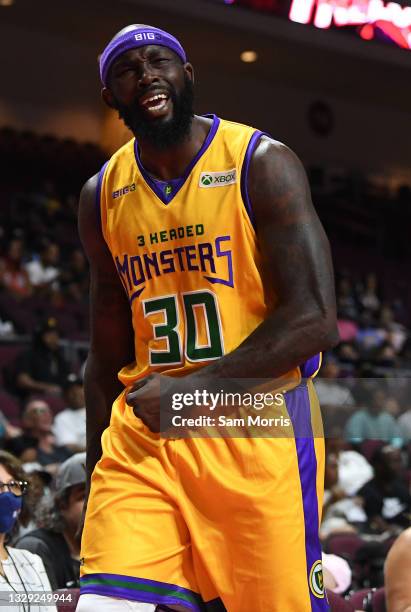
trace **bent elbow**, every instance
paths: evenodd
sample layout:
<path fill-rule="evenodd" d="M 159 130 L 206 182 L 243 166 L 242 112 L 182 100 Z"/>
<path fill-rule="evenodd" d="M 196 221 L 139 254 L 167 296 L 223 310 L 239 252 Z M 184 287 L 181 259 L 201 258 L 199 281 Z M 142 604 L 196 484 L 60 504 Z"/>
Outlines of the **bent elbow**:
<path fill-rule="evenodd" d="M 316 331 L 316 335 L 318 339 L 320 345 L 319 350 L 323 352 L 331 349 L 337 345 L 340 341 L 340 339 L 337 324 L 335 317 L 326 317 L 322 316 L 317 319 Z"/>
<path fill-rule="evenodd" d="M 335 325 L 327 331 L 324 339 L 326 343 L 326 347 L 322 350 L 329 350 L 333 348 L 340 343 L 340 338 L 337 326 Z"/>

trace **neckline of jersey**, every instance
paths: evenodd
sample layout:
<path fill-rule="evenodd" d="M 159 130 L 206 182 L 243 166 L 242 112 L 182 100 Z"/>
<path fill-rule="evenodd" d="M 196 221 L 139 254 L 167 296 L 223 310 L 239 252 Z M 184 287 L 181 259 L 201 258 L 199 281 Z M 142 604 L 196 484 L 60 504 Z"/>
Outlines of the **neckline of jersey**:
<path fill-rule="evenodd" d="M 212 118 L 213 122 L 201 148 L 193 158 L 187 167 L 182 177 L 168 181 L 157 181 L 151 177 L 142 164 L 139 153 L 137 140 L 135 140 L 134 147 L 135 160 L 143 178 L 147 184 L 164 205 L 170 204 L 184 185 L 196 164 L 205 153 L 211 144 L 216 134 L 220 124 L 220 119 L 214 114 L 205 114 L 204 117 Z M 170 197 L 164 192 L 164 185 L 173 185 L 173 192 Z"/>

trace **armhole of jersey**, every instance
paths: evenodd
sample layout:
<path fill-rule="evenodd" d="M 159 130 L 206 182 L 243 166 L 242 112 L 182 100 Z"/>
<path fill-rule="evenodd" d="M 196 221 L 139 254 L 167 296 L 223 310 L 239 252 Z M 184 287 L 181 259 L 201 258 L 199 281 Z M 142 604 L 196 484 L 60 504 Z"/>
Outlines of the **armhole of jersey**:
<path fill-rule="evenodd" d="M 315 355 L 307 360 L 300 366 L 300 370 L 302 378 L 314 378 L 318 373 L 321 367 L 322 361 L 322 353 L 320 353 Z"/>
<path fill-rule="evenodd" d="M 95 206 L 97 218 L 98 226 L 103 233 L 101 214 L 101 198 L 102 184 L 104 176 L 105 171 L 108 164 L 108 160 L 102 167 L 99 173 L 95 197 Z"/>
<path fill-rule="evenodd" d="M 270 137 L 270 135 L 264 132 L 256 130 L 252 135 L 248 144 L 243 163 L 241 173 L 241 191 L 243 202 L 250 220 L 255 230 L 255 220 L 249 195 L 248 190 L 248 176 L 251 159 L 257 144 L 261 137 L 265 135 Z"/>

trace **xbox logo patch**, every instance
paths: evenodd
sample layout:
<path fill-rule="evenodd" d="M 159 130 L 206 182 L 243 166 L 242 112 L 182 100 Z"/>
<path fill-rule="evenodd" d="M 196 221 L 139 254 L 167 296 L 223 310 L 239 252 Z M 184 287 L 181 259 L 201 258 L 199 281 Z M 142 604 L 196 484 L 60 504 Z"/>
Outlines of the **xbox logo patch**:
<path fill-rule="evenodd" d="M 199 186 L 203 188 L 225 187 L 233 184 L 237 182 L 237 173 L 235 168 L 227 171 L 213 172 L 205 172 L 201 173 L 199 182 Z"/>

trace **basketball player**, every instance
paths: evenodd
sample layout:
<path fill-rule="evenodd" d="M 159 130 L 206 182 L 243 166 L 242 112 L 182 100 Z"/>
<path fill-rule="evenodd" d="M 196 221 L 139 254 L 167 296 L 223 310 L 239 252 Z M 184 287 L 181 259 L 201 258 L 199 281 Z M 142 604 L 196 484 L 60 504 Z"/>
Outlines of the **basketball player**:
<path fill-rule="evenodd" d="M 135 137 L 112 156 L 101 172 L 86 183 L 81 195 L 79 218 L 80 234 L 90 262 L 92 323 L 91 344 L 85 379 L 87 413 L 88 469 L 92 477 L 82 543 L 81 594 L 77 612 L 96 610 L 274 612 L 328 611 L 322 580 L 318 530 L 322 500 L 324 458 L 322 440 L 312 435 L 300 437 L 167 439 L 160 435 L 160 386 L 170 394 L 184 382 L 188 389 L 202 389 L 209 378 L 286 378 L 293 383 L 284 398 L 291 423 L 304 422 L 309 430 L 319 414 L 311 379 L 320 366 L 319 353 L 336 343 L 336 323 L 332 268 L 327 240 L 311 203 L 308 185 L 300 162 L 287 147 L 255 129 L 211 116 L 196 116 L 193 111 L 193 70 L 180 43 L 170 34 L 151 26 L 131 25 L 119 32 L 100 56 L 103 101 L 118 112 Z"/>

